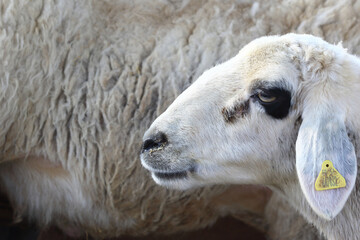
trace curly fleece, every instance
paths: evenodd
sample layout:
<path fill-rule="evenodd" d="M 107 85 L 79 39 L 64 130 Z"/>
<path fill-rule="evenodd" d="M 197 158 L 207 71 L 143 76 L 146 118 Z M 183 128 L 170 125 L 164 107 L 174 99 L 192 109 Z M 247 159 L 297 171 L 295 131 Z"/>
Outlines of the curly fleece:
<path fill-rule="evenodd" d="M 19 217 L 27 216 L 42 225 L 55 224 L 70 232 L 80 229 L 96 237 L 108 237 L 124 234 L 141 235 L 156 232 L 167 233 L 203 227 L 213 223 L 219 216 L 229 213 L 212 202 L 229 187 L 217 186 L 182 192 L 166 190 L 155 185 L 141 165 L 138 157 L 142 135 L 156 117 L 188 86 L 206 69 L 233 56 L 249 41 L 263 35 L 293 32 L 315 34 L 330 42 L 340 41 L 353 52 L 360 53 L 359 15 L 360 1 L 313 0 L 277 1 L 183 1 L 84 1 L 40 1 L 4 1 L 0 2 L 0 163 L 0 182 L 2 190 L 7 193 Z"/>

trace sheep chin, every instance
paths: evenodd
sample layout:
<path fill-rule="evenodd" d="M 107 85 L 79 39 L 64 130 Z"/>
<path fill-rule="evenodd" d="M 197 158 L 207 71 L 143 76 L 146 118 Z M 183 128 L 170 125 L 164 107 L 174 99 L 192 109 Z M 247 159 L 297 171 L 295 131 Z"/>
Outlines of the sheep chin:
<path fill-rule="evenodd" d="M 151 175 L 153 179 L 158 185 L 171 189 L 182 190 L 186 190 L 191 188 L 196 187 L 197 184 L 196 184 L 192 181 L 190 176 L 189 171 L 185 171 L 187 172 L 180 172 L 182 173 L 180 177 L 165 178 L 159 177 L 158 178 L 159 174 L 155 172 L 152 172 Z M 186 175 L 184 178 L 183 173 L 186 173 Z"/>

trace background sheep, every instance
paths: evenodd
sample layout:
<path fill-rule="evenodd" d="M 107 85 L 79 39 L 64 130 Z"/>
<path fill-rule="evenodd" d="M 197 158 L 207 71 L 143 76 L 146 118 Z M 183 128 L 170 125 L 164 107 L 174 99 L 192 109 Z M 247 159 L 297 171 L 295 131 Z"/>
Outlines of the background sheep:
<path fill-rule="evenodd" d="M 41 224 L 55 224 L 70 233 L 87 232 L 95 236 L 102 237 L 124 234 L 147 234 L 154 231 L 166 233 L 199 228 L 211 224 L 221 215 L 243 213 L 244 207 L 229 203 L 213 202 L 226 191 L 228 187 L 220 186 L 184 192 L 170 191 L 156 186 L 142 167 L 138 158 L 142 135 L 156 117 L 188 86 L 206 69 L 235 55 L 244 44 L 257 37 L 269 34 L 280 34 L 293 31 L 312 33 L 323 37 L 330 42 L 344 41 L 344 45 L 354 52 L 359 52 L 358 15 L 360 5 L 359 1 L 246 1 L 229 2 L 217 1 L 184 1 L 180 2 L 146 1 L 64 1 L 54 2 L 5 0 L 0 3 L 0 60 L 0 124 L 2 128 L 0 135 L 1 156 L 0 179 L 2 190 L 7 193 L 19 216 L 27 216 Z"/>

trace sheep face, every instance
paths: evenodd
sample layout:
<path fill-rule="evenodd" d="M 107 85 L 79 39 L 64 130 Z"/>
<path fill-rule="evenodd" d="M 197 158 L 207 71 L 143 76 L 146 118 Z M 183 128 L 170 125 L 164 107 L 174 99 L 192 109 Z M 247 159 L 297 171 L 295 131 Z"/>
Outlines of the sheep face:
<path fill-rule="evenodd" d="M 348 95 L 346 88 L 341 82 L 339 74 L 344 66 L 344 50 L 340 47 L 334 46 L 312 36 L 291 34 L 280 37 L 268 37 L 257 39 L 246 46 L 232 59 L 205 72 L 196 82 L 180 95 L 168 109 L 156 120 L 145 134 L 141 158 L 143 166 L 151 171 L 153 179 L 160 185 L 182 189 L 212 183 L 262 184 L 280 186 L 290 180 L 297 182 L 297 174 L 304 195 L 316 213 L 327 219 L 333 218 L 342 208 L 354 184 L 356 173 L 356 159 L 353 146 L 347 136 L 344 120 L 347 107 L 346 101 L 338 101 L 342 94 Z M 314 190 L 314 176 L 318 175 L 324 160 L 332 160 L 345 175 L 349 184 L 346 188 L 330 192 L 318 192 Z M 337 199 L 332 202 L 323 203 L 323 199 Z"/>
<path fill-rule="evenodd" d="M 273 159 L 285 158 L 282 154 L 291 150 L 295 144 L 296 129 L 294 127 L 298 114 L 293 110 L 292 97 L 298 85 L 300 74 L 296 67 L 283 51 L 282 43 L 277 42 L 276 38 L 264 38 L 252 43 L 240 51 L 238 55 L 226 62 L 207 71 L 190 87 L 178 97 L 175 101 L 152 125 L 144 137 L 144 147 L 141 157 L 143 165 L 152 172 L 152 177 L 158 184 L 174 188 L 184 188 L 211 183 L 266 183 L 273 171 L 274 164 Z M 293 169 L 296 160 L 283 163 L 287 169 Z"/>

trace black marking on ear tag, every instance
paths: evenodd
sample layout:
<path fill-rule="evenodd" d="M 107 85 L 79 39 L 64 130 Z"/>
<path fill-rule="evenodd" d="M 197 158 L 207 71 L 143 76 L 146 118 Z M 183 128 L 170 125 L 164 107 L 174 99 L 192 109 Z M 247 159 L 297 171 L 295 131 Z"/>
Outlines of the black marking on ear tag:
<path fill-rule="evenodd" d="M 322 163 L 322 167 L 320 172 L 316 180 L 315 185 L 315 189 L 318 191 L 341 188 L 346 187 L 346 181 L 344 177 L 339 173 L 333 165 L 333 164 L 330 160 L 326 160 Z"/>

